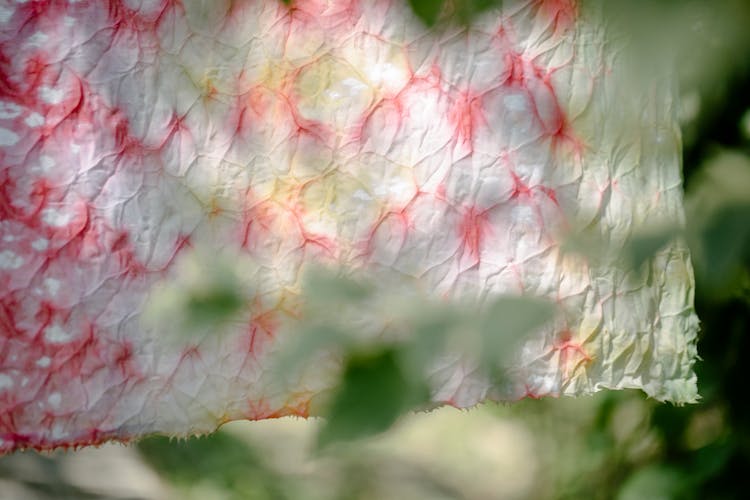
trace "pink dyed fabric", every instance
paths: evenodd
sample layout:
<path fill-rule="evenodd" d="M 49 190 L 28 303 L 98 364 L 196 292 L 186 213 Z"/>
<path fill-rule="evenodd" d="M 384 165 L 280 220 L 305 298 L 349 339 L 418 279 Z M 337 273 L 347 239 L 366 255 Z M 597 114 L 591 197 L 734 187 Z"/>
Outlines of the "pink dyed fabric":
<path fill-rule="evenodd" d="M 0 453 L 27 447 L 42 449 L 131 439 L 154 431 L 178 436 L 211 431 L 224 421 L 307 414 L 310 399 L 329 385 L 327 370 L 308 373 L 290 388 L 274 379 L 268 365 L 286 321 L 300 313 L 300 278 L 312 264 L 340 266 L 432 297 L 479 301 L 501 293 L 539 295 L 556 301 L 561 313 L 552 325 L 525 343 L 515 357 L 514 379 L 499 389 L 477 377 L 461 353 L 448 353 L 434 368 L 434 401 L 465 407 L 484 400 L 590 393 L 605 388 L 640 388 L 654 398 L 682 403 L 696 400 L 694 363 L 697 321 L 692 308 L 692 274 L 686 250 L 677 243 L 658 253 L 645 277 L 624 272 L 613 257 L 592 261 L 560 251 L 566 230 L 585 226 L 619 246 L 640 224 L 657 218 L 682 218 L 678 131 L 668 84 L 632 81 L 621 47 L 606 40 L 599 17 L 568 0 L 505 1 L 504 11 L 487 13 L 472 26 L 427 31 L 399 1 L 299 0 L 290 8 L 274 1 L 108 0 L 0 2 Z M 182 337 L 183 291 L 207 286 L 229 268 L 246 301 L 229 324 Z"/>

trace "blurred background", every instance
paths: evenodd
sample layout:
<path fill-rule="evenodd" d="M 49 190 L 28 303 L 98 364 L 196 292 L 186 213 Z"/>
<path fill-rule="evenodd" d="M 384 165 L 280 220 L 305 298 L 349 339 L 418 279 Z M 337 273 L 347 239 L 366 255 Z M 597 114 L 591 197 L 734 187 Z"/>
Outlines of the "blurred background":
<path fill-rule="evenodd" d="M 667 54 L 679 75 L 688 223 L 697 276 L 696 309 L 702 322 L 697 369 L 701 403 L 683 407 L 659 404 L 634 391 L 605 392 L 591 398 L 527 400 L 511 405 L 484 405 L 468 412 L 447 408 L 404 416 L 385 434 L 318 453 L 313 451 L 320 421 L 285 418 L 273 421 L 229 423 L 213 436 L 179 441 L 154 436 L 129 447 L 114 444 L 79 451 L 44 454 L 26 452 L 0 458 L 0 499 L 578 499 L 714 499 L 748 498 L 750 487 L 750 401 L 743 358 L 750 353 L 750 28 L 750 4 L 747 0 L 699 1 L 605 1 L 607 17 L 631 31 L 645 45 Z M 435 2 L 410 0 L 417 13 L 429 22 Z M 467 13 L 497 2 L 491 0 L 467 2 Z"/>

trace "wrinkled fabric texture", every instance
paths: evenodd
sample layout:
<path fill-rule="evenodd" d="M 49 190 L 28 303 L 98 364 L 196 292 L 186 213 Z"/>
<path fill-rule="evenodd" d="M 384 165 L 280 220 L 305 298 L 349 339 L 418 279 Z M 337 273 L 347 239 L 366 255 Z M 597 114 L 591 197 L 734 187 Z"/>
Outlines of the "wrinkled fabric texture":
<path fill-rule="evenodd" d="M 620 247 L 640 225 L 657 219 L 682 219 L 679 133 L 670 83 L 633 78 L 619 40 L 609 40 L 599 17 L 571 1 L 511 0 L 471 25 L 428 30 L 399 1 L 299 0 L 290 7 L 273 1 L 105 0 L 0 2 L 0 453 L 26 447 L 42 449 L 131 439 L 154 431 L 179 436 L 211 431 L 225 421 L 308 414 L 310 399 L 331 381 L 311 370 L 291 387 L 277 383 L 267 366 L 283 323 L 301 310 L 300 279 L 310 265 L 341 266 L 381 280 L 393 280 L 428 296 L 480 302 L 502 294 L 542 296 L 555 301 L 561 312 L 555 323 L 526 341 L 513 358 L 512 379 L 496 388 L 474 375 L 460 352 L 444 355 L 432 373 L 434 401 L 466 408 L 483 400 L 589 394 L 604 388 L 639 388 L 658 400 L 680 403 L 696 401 L 693 281 L 687 250 L 677 242 L 660 251 L 643 274 L 623 270 L 614 257 L 591 258 L 562 251 L 562 241 L 573 228 L 585 227 Z M 180 320 L 158 307 L 166 290 L 180 289 L 181 271 L 198 269 L 194 282 L 209 280 L 215 260 L 234 259 L 238 282 L 248 296 L 238 315 L 215 336 L 210 332 L 180 342 Z"/>

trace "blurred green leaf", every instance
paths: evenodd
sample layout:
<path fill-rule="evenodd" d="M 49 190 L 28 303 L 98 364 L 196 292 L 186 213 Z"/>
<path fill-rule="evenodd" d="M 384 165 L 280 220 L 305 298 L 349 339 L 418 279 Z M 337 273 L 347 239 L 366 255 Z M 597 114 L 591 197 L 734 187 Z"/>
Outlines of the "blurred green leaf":
<path fill-rule="evenodd" d="M 424 382 L 412 380 L 404 371 L 399 362 L 397 350 L 390 348 L 385 348 L 374 352 L 351 355 L 346 361 L 340 386 L 334 396 L 327 414 L 327 421 L 318 435 L 318 447 L 323 448 L 333 443 L 365 437 L 380 433 L 388 429 L 405 412 L 429 401 L 429 390 Z"/>
<path fill-rule="evenodd" d="M 352 347 L 352 341 L 351 337 L 334 326 L 326 324 L 309 325 L 296 331 L 294 341 L 279 351 L 275 358 L 274 370 L 281 376 L 293 372 L 300 367 L 319 351 L 326 349 L 348 349 Z"/>
<path fill-rule="evenodd" d="M 745 142 L 750 142 L 750 108 L 744 112 L 744 113 L 740 121 L 739 127 L 740 129 L 740 133 L 742 137 Z"/>
<path fill-rule="evenodd" d="M 413 334 L 409 340 L 399 345 L 400 353 L 404 362 L 405 369 L 411 377 L 422 377 L 429 365 L 444 348 L 450 331 L 458 325 L 465 324 L 466 320 L 455 307 L 432 307 L 421 312 L 416 319 L 413 329 Z"/>
<path fill-rule="evenodd" d="M 242 500 L 267 500 L 288 498 L 279 487 L 283 483 L 272 470 L 268 468 L 263 459 L 251 447 L 234 437 L 220 431 L 205 437 L 178 442 L 164 437 L 156 436 L 147 438 L 137 443 L 138 451 L 145 460 L 166 479 L 176 485 L 186 488 L 191 488 L 198 482 L 207 483 L 226 494 L 224 498 Z"/>
<path fill-rule="evenodd" d="M 356 327 L 342 323 L 342 308 L 370 299 L 375 287 L 341 275 L 325 268 L 314 268 L 305 275 L 303 293 L 306 299 L 305 306 L 305 322 L 293 324 L 294 335 L 292 341 L 275 355 L 275 371 L 282 376 L 300 367 L 317 353 L 323 350 L 335 351 L 343 353 L 356 349 L 364 341 L 356 336 Z"/>
<path fill-rule="evenodd" d="M 662 465 L 651 465 L 638 470 L 627 479 L 617 496 L 617 500 L 671 500 L 684 498 L 689 484 L 689 479 L 686 473 L 678 468 Z"/>
<path fill-rule="evenodd" d="M 702 284 L 712 290 L 723 288 L 733 285 L 732 281 L 737 277 L 750 246 L 750 204 L 745 205 L 727 205 L 720 208 L 712 215 L 700 229 L 694 244 L 699 260 L 696 264 L 701 274 Z"/>
<path fill-rule="evenodd" d="M 735 152 L 723 152 L 709 159 L 692 184 L 686 197 L 686 201 L 689 224 L 687 236 L 694 258 L 699 281 L 705 292 L 714 295 L 720 292 L 729 292 L 736 287 L 734 282 L 747 258 L 750 247 L 750 159 L 745 155 Z"/>
<path fill-rule="evenodd" d="M 648 261 L 654 257 L 657 253 L 669 243 L 682 234 L 682 229 L 675 225 L 673 226 L 666 226 L 659 228 L 653 228 L 643 232 L 634 234 L 624 247 L 623 252 L 623 257 L 629 269 L 638 270 Z"/>
<path fill-rule="evenodd" d="M 607 254 L 611 253 L 610 244 L 599 231 L 595 225 L 587 227 L 576 228 L 565 236 L 561 246 L 562 253 L 570 253 L 580 255 L 593 262 L 600 262 Z"/>
<path fill-rule="evenodd" d="M 715 442 L 696 451 L 693 457 L 691 470 L 695 481 L 703 482 L 718 475 L 727 464 L 737 449 L 736 442 L 729 440 L 723 440 L 720 442 Z"/>
<path fill-rule="evenodd" d="M 444 0 L 409 0 L 409 5 L 411 6 L 412 10 L 417 17 L 428 26 L 433 26 L 437 21 L 443 9 Z"/>
<path fill-rule="evenodd" d="M 663 222 L 651 226 L 639 227 L 622 245 L 616 246 L 592 228 L 588 228 L 572 232 L 565 240 L 562 246 L 563 251 L 581 255 L 591 262 L 601 262 L 605 259 L 626 270 L 638 270 L 658 253 L 664 247 L 675 239 L 684 235 L 684 231 L 677 222 L 671 223 Z"/>
<path fill-rule="evenodd" d="M 452 6 L 454 10 L 453 15 L 461 22 L 465 24 L 470 24 L 476 16 L 489 9 L 499 7 L 503 4 L 502 0 L 462 0 L 464 1 L 455 2 Z"/>
<path fill-rule="evenodd" d="M 191 323 L 197 323 L 201 325 L 214 325 L 227 319 L 239 310 L 244 304 L 243 298 L 236 287 L 230 286 L 232 284 L 226 284 L 226 286 L 217 286 L 209 289 L 192 291 L 187 299 L 186 310 L 188 315 L 187 321 Z"/>
<path fill-rule="evenodd" d="M 414 14 L 426 25 L 431 27 L 438 23 L 441 19 L 449 22 L 454 21 L 467 25 L 471 23 L 475 17 L 489 9 L 502 6 L 503 0 L 464 0 L 456 2 L 447 2 L 444 0 L 409 0 L 409 4 Z"/>
<path fill-rule="evenodd" d="M 308 299 L 309 307 L 313 308 L 322 305 L 360 302 L 370 298 L 374 290 L 372 286 L 369 286 L 352 278 L 343 276 L 327 269 L 321 268 L 314 268 L 305 275 L 304 294 Z"/>
<path fill-rule="evenodd" d="M 255 294 L 251 280 L 246 278 L 256 272 L 257 266 L 253 260 L 230 251 L 225 251 L 208 247 L 192 248 L 179 255 L 172 270 L 154 286 L 148 300 L 144 314 L 144 320 L 163 334 L 165 339 L 177 342 L 185 341 L 185 336 L 199 338 L 209 335 L 221 334 L 227 331 L 224 327 L 248 311 L 248 307 Z"/>
<path fill-rule="evenodd" d="M 502 296 L 491 303 L 485 314 L 480 317 L 481 325 L 480 330 L 482 345 L 481 355 L 485 366 L 492 368 L 501 368 L 505 366 L 509 356 L 513 354 L 520 343 L 525 337 L 553 319 L 555 312 L 555 305 L 547 300 L 529 297 Z"/>
<path fill-rule="evenodd" d="M 750 158 L 743 154 L 735 151 L 723 151 L 709 159 L 693 181 L 686 197 L 686 205 L 688 205 L 688 215 L 700 219 L 708 212 L 712 212 L 723 205 L 737 203 L 741 204 L 750 203 Z"/>

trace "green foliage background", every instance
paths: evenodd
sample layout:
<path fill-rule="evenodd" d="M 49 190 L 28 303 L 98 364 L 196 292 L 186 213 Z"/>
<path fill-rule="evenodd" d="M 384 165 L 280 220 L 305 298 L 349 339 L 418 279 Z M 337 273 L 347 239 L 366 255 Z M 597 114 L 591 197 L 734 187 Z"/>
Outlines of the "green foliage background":
<path fill-rule="evenodd" d="M 536 439 L 535 480 L 525 491 L 515 492 L 511 498 L 579 499 L 723 499 L 744 498 L 750 490 L 750 408 L 746 360 L 750 355 L 750 29 L 750 3 L 742 0 L 702 1 L 606 0 L 605 11 L 612 22 L 621 24 L 647 47 L 668 53 L 680 78 L 687 214 L 687 229 L 663 228 L 638 240 L 631 250 L 635 266 L 678 232 L 688 240 L 693 255 L 697 281 L 696 308 L 702 323 L 697 369 L 701 403 L 683 407 L 659 404 L 634 391 L 606 392 L 591 398 L 525 401 L 509 406 L 487 406 L 473 411 L 482 417 L 465 420 L 486 425 L 489 419 L 515 422 Z M 141 459 L 169 485 L 174 498 L 268 499 L 479 498 L 422 463 L 396 458 L 378 443 L 379 437 L 342 444 L 338 442 L 377 434 L 391 427 L 426 427 L 432 415 L 402 416 L 408 410 L 422 408 L 426 400 L 423 386 L 407 368 L 420 351 L 418 345 L 349 346 L 340 389 L 328 404 L 329 425 L 310 424 L 321 432 L 301 444 L 279 432 L 270 444 L 257 437 L 240 438 L 235 430 L 222 430 L 211 436 L 176 442 L 157 436 L 137 444 Z M 24 454 L 0 459 L 0 497 L 13 490 L 1 487 L 18 483 L 37 498 L 121 498 L 70 486 L 61 470 L 61 454 L 49 457 Z M 451 4 L 450 15 L 462 22 L 470 22 L 472 15 L 500 2 L 496 0 L 467 0 L 463 2 L 408 0 L 415 13 L 428 25 L 445 21 L 439 9 Z M 195 307 L 213 316 L 233 309 L 235 297 L 221 288 L 221 297 L 200 297 Z M 270 448 L 300 449 L 306 454 L 305 467 L 293 468 L 288 460 L 272 460 Z M 359 301 L 368 296 L 366 291 L 348 283 L 318 284 Z M 449 328 L 438 316 L 408 319 L 420 328 Z M 42 479 L 26 479 L 29 462 L 43 472 Z M 510 448 L 511 442 L 490 442 L 491 447 Z M 505 498 L 504 493 L 488 493 L 480 498 Z M 462 464 L 457 457 L 453 468 L 473 467 L 472 463 Z M 478 483 L 489 479 L 478 475 L 472 480 Z M 339 342 L 327 336 L 323 342 Z"/>

